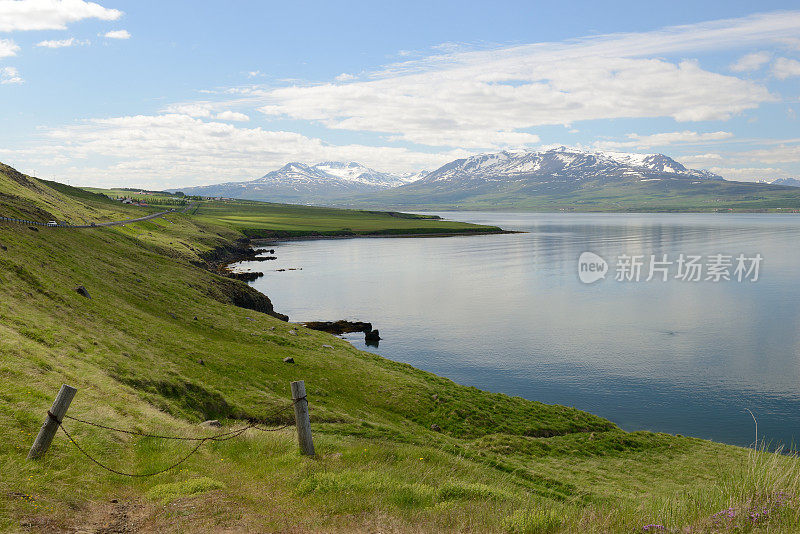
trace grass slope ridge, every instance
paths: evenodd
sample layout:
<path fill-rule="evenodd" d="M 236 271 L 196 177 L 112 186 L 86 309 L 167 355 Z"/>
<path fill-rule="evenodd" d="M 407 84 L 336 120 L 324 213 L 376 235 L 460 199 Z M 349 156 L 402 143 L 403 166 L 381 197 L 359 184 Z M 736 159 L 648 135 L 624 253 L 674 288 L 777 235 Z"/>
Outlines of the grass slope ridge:
<path fill-rule="evenodd" d="M 93 222 L 105 222 L 140 217 L 159 210 L 151 208 L 139 208 L 123 205 L 113 201 L 104 195 L 90 192 L 60 183 L 36 179 L 25 175 L 6 165 L 0 163 L 0 176 L 2 180 L 0 191 L 0 215 L 9 217 L 46 222 L 50 220 L 69 221 L 79 224 L 89 224 Z"/>
<path fill-rule="evenodd" d="M 631 532 L 656 521 L 674 529 L 710 526 L 713 513 L 730 506 L 742 522 L 752 506 L 771 506 L 772 515 L 763 523 L 774 530 L 798 526 L 796 460 L 687 438 L 643 432 L 625 433 L 607 420 L 578 410 L 485 392 L 358 350 L 340 338 L 285 323 L 271 316 L 221 302 L 227 280 L 203 267 L 205 259 L 242 236 L 231 224 L 202 213 L 182 214 L 110 228 L 32 230 L 19 225 L 0 225 L 0 424 L 5 438 L 0 443 L 0 530 L 45 532 L 94 531 L 263 531 L 554 532 Z M 288 381 L 306 380 L 318 458 L 300 457 L 292 429 L 269 434 L 251 432 L 239 439 L 208 445 L 178 469 L 152 479 L 127 479 L 95 468 L 60 434 L 42 462 L 23 460 L 59 385 L 64 381 L 79 388 L 69 414 L 121 427 L 166 434 L 204 435 L 197 422 L 219 417 L 229 430 L 249 418 L 260 420 L 288 402 Z M 186 454 L 192 445 L 121 435 L 67 421 L 70 431 L 90 453 L 120 469 L 136 472 L 156 471 Z M 57 191 L 34 179 L 32 187 L 44 189 L 60 213 L 83 213 L 93 200 Z M 17 197 L 17 209 L 37 209 L 37 199 L 24 202 Z M 768 499 L 780 489 L 790 495 L 778 505 Z M 5 191 L 15 180 L 0 172 L 0 189 Z M 280 413 L 265 423 L 281 424 L 291 416 Z M 73 290 L 79 283 L 89 289 L 91 300 Z M 282 363 L 290 355 L 295 365 Z"/>

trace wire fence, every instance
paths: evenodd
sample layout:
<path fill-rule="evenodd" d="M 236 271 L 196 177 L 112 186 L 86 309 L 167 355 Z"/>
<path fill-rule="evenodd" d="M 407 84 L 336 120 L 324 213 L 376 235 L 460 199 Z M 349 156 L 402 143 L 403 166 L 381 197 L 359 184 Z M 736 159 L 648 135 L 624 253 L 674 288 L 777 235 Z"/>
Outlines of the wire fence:
<path fill-rule="evenodd" d="M 127 429 L 118 428 L 107 425 L 70 416 L 65 414 L 64 418 L 75 422 L 118 433 L 143 437 L 167 440 L 197 442 L 196 446 L 187 454 L 169 466 L 154 472 L 144 473 L 130 473 L 118 470 L 110 467 L 94 457 L 76 441 L 72 434 L 64 427 L 63 421 L 59 419 L 48 410 L 48 416 L 55 421 L 71 443 L 87 458 L 93 463 L 104 470 L 118 475 L 135 478 L 142 478 L 160 475 L 178 467 L 194 455 L 207 442 L 223 442 L 239 437 L 249 430 L 253 429 L 262 432 L 274 432 L 295 426 L 295 423 L 288 423 L 278 427 L 270 428 L 263 427 L 261 423 L 252 422 L 241 428 L 205 437 L 195 437 L 153 434 Z M 302 397 L 268 415 L 267 419 L 273 418 L 286 411 L 293 408 L 297 402 L 307 400 Z"/>
<path fill-rule="evenodd" d="M 22 224 L 34 225 L 43 226 L 47 226 L 47 224 L 41 222 L 33 221 L 22 219 L 8 217 L 0 216 L 0 221 L 4 222 L 8 222 Z"/>

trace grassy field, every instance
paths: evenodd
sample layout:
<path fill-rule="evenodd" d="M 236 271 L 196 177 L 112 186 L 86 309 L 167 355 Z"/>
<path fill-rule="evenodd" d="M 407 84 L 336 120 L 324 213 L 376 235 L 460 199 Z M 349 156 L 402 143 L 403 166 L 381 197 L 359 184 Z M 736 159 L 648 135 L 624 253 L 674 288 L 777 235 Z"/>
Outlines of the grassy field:
<path fill-rule="evenodd" d="M 126 197 L 147 202 L 153 207 L 169 207 L 191 203 L 197 204 L 192 213 L 194 220 L 201 220 L 211 224 L 222 224 L 250 238 L 336 237 L 341 236 L 452 234 L 469 233 L 486 233 L 499 232 L 500 228 L 452 221 L 440 220 L 436 217 L 397 212 L 352 210 L 241 200 L 190 200 L 156 192 L 140 192 L 118 189 L 85 188 L 91 193 L 113 198 Z"/>
<path fill-rule="evenodd" d="M 349 210 L 237 200 L 238 201 L 203 201 L 193 213 L 196 219 L 212 224 L 224 224 L 252 238 L 320 236 L 389 235 L 409 235 L 498 232 L 500 228 L 457 222 L 440 220 L 434 217 L 394 212 Z"/>
<path fill-rule="evenodd" d="M 253 211 L 237 216 L 230 207 L 202 203 L 197 213 L 176 213 L 160 219 L 110 228 L 32 230 L 20 225 L 0 225 L 0 429 L 0 530 L 10 532 L 217 532 L 643 532 L 646 525 L 657 524 L 672 532 L 791 532 L 800 529 L 800 470 L 795 458 L 663 434 L 621 431 L 612 422 L 574 409 L 480 391 L 355 348 L 341 339 L 232 304 L 251 292 L 245 284 L 216 275 L 202 266 L 214 251 L 243 236 L 237 228 L 253 228 Z M 214 417 L 229 431 L 254 418 L 272 426 L 288 421 L 288 413 L 267 416 L 289 403 L 289 381 L 305 379 L 318 455 L 314 459 L 299 455 L 293 429 L 270 433 L 250 431 L 238 439 L 206 445 L 179 468 L 157 477 L 132 479 L 100 470 L 59 434 L 46 458 L 32 463 L 24 457 L 61 383 L 79 388 L 70 415 L 138 431 L 191 436 L 210 435 L 197 424 Z M 117 469 L 144 473 L 166 467 L 192 449 L 192 444 L 126 435 L 68 421 L 64 425 L 88 452 Z M 0 213 L 13 209 L 75 217 L 104 205 L 104 216 L 126 218 L 127 208 L 33 180 L 17 181 L 0 172 L 0 191 L 16 190 L 13 206 L 0 199 Z M 341 230 L 343 221 L 319 210 L 319 227 L 309 215 L 293 224 L 289 207 L 274 207 L 287 216 L 267 223 L 269 228 L 307 232 Z M 376 230 L 368 215 L 353 214 L 364 231 Z M 91 300 L 74 291 L 79 284 L 88 289 Z"/>
<path fill-rule="evenodd" d="M 193 200 L 185 197 L 163 192 L 129 189 L 118 189 L 88 188 L 82 188 L 89 192 L 106 196 L 112 199 L 129 198 L 137 202 L 143 202 L 153 206 L 166 207 L 184 206 L 191 203 Z"/>

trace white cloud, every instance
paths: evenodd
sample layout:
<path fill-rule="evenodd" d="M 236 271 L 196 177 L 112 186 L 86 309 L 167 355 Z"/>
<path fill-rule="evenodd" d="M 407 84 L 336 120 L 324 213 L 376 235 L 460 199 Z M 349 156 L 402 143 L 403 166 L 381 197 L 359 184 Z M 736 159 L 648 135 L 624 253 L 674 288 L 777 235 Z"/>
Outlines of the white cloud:
<path fill-rule="evenodd" d="M 438 146 L 495 147 L 510 143 L 537 142 L 536 138 L 517 131 L 542 125 L 568 124 L 581 120 L 666 116 L 681 121 L 720 120 L 773 99 L 766 89 L 747 81 L 703 71 L 696 63 L 685 61 L 677 65 L 658 59 L 602 58 L 582 57 L 569 60 L 560 56 L 531 58 L 521 63 L 499 65 L 489 58 L 477 65 L 341 85 L 331 84 L 276 89 L 262 94 L 267 104 L 259 109 L 266 114 L 320 122 L 331 128 L 392 133 L 402 140 Z"/>
<path fill-rule="evenodd" d="M 115 31 L 110 31 L 104 34 L 104 37 L 111 39 L 117 39 L 122 40 L 131 38 L 131 34 L 126 30 L 113 30 Z"/>
<path fill-rule="evenodd" d="M 354 75 L 347 73 L 342 73 L 335 77 L 335 81 L 344 82 L 354 80 L 358 77 Z"/>
<path fill-rule="evenodd" d="M 195 103 L 190 103 L 174 104 L 167 106 L 164 111 L 169 114 L 174 114 L 185 115 L 197 118 L 208 118 L 212 117 L 215 104 L 208 102 L 197 102 Z"/>
<path fill-rule="evenodd" d="M 766 164 L 796 164 L 800 162 L 800 142 L 790 140 L 789 141 L 779 142 L 769 147 L 740 151 L 731 157 L 737 161 L 755 161 Z"/>
<path fill-rule="evenodd" d="M 63 30 L 70 23 L 92 18 L 109 21 L 119 19 L 123 13 L 115 9 L 107 9 L 96 3 L 82 0 L 0 0 L 0 32 L 36 30 Z"/>
<path fill-rule="evenodd" d="M 184 115 L 195 118 L 204 118 L 240 122 L 250 121 L 250 117 L 244 113 L 227 110 L 218 110 L 226 105 L 222 103 L 207 102 L 201 102 L 175 104 L 165 107 L 164 112 L 170 114 L 175 114 Z"/>
<path fill-rule="evenodd" d="M 355 160 L 387 171 L 403 171 L 422 168 L 435 168 L 453 159 L 467 155 L 463 150 L 437 154 L 416 152 L 403 148 L 378 147 L 361 145 L 329 145 L 318 139 L 287 131 L 269 131 L 258 128 L 242 128 L 231 124 L 209 121 L 174 113 L 151 116 L 133 116 L 88 120 L 82 124 L 48 131 L 44 134 L 51 141 L 24 152 L 1 150 L 7 156 L 24 157 L 27 165 L 48 171 L 48 165 L 58 166 L 59 176 L 73 183 L 115 185 L 135 185 L 160 187 L 192 185 L 255 178 L 290 161 Z"/>
<path fill-rule="evenodd" d="M 707 164 L 711 162 L 720 161 L 724 159 L 722 155 L 715 153 L 708 153 L 704 154 L 698 154 L 680 157 L 680 161 L 687 165 L 698 165 Z"/>
<path fill-rule="evenodd" d="M 259 70 L 255 70 L 253 71 L 249 71 L 245 72 L 248 78 L 264 77 L 263 76 L 265 75 Z"/>
<path fill-rule="evenodd" d="M 784 139 L 780 140 L 766 140 L 756 141 L 760 146 L 753 148 L 720 153 L 700 154 L 676 158 L 688 166 L 706 167 L 711 164 L 710 170 L 732 180 L 755 181 L 770 181 L 776 178 L 800 175 L 798 164 L 800 160 L 800 139 Z"/>
<path fill-rule="evenodd" d="M 18 70 L 14 67 L 0 67 L 0 84 L 4 85 L 11 84 L 20 84 L 25 83 L 23 79 L 20 75 Z"/>
<path fill-rule="evenodd" d="M 770 182 L 778 178 L 794 176 L 781 168 L 765 167 L 724 167 L 716 166 L 709 169 L 709 170 L 729 180 L 737 181 L 758 182 Z"/>
<path fill-rule="evenodd" d="M 745 72 L 757 70 L 770 61 L 772 54 L 768 52 L 763 51 L 746 54 L 730 66 L 730 70 L 737 72 Z"/>
<path fill-rule="evenodd" d="M 455 146 L 479 149 L 536 142 L 536 136 L 524 131 L 543 125 L 569 125 L 580 120 L 668 117 L 682 122 L 724 120 L 777 98 L 759 83 L 705 70 L 695 60 L 669 61 L 663 57 L 699 50 L 720 50 L 773 43 L 800 33 L 800 12 L 785 12 L 669 28 L 645 33 L 615 34 L 559 43 L 544 43 L 470 52 L 460 51 L 394 64 L 366 76 L 364 81 L 302 85 L 273 89 L 250 89 L 249 96 L 264 103 L 259 109 L 267 115 L 317 122 L 329 128 L 390 134 L 395 139 L 434 146 Z"/>
<path fill-rule="evenodd" d="M 595 147 L 616 149 L 625 148 L 635 148 L 640 149 L 654 147 L 660 147 L 677 144 L 697 144 L 723 140 L 733 137 L 733 133 L 722 131 L 703 133 L 685 130 L 687 131 L 661 133 L 648 135 L 641 135 L 634 133 L 627 134 L 628 141 L 599 141 L 595 143 Z"/>
<path fill-rule="evenodd" d="M 13 40 L 7 39 L 0 39 L 0 58 L 14 56 L 21 49 Z"/>
<path fill-rule="evenodd" d="M 776 59 L 772 66 L 772 72 L 775 77 L 779 79 L 785 79 L 791 77 L 800 76 L 800 61 L 782 57 Z"/>
<path fill-rule="evenodd" d="M 245 122 L 250 120 L 249 116 L 243 113 L 226 110 L 215 115 L 215 118 L 219 120 L 234 121 L 241 122 Z"/>
<path fill-rule="evenodd" d="M 90 44 L 89 40 L 79 40 L 75 38 L 68 38 L 70 39 L 58 40 L 47 40 L 37 43 L 36 47 L 55 48 L 60 48 L 76 46 L 81 46 Z"/>

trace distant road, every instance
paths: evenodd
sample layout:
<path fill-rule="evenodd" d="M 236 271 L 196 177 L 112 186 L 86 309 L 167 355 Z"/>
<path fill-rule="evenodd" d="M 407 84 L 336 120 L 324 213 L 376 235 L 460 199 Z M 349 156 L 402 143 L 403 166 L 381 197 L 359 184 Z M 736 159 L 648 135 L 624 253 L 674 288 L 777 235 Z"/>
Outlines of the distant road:
<path fill-rule="evenodd" d="M 145 221 L 161 217 L 171 213 L 176 213 L 176 211 L 169 210 L 152 214 L 143 217 L 118 221 L 79 225 L 68 225 L 60 224 L 53 228 L 81 228 L 104 227 L 109 227 L 122 225 L 130 223 Z M 0 216 L 0 222 L 7 222 L 48 227 L 47 223 Z M 186 205 L 180 212 L 185 212 L 197 204 Z"/>

